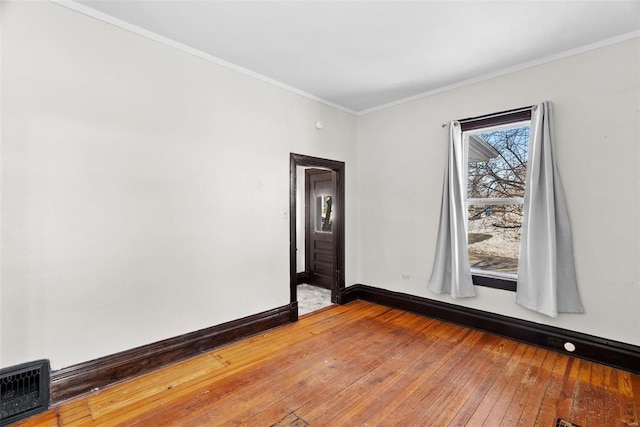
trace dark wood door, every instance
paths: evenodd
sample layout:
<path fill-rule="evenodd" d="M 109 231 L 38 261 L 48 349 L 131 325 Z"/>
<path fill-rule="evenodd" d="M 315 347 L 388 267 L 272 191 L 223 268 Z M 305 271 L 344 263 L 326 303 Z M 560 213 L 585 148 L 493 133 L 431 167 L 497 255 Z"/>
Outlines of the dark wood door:
<path fill-rule="evenodd" d="M 335 278 L 335 268 L 336 264 L 334 250 L 334 228 L 333 219 L 335 215 L 334 201 L 336 192 L 336 172 L 328 170 L 309 169 L 305 170 L 305 211 L 306 219 L 305 252 L 306 270 L 309 276 L 309 284 L 325 288 L 332 289 Z"/>

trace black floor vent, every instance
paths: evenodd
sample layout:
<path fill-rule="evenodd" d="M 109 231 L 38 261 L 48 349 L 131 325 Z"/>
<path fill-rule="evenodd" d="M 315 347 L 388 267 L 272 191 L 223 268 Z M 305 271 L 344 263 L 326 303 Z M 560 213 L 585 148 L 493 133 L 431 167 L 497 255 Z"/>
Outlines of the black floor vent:
<path fill-rule="evenodd" d="M 6 368 L 0 370 L 0 426 L 5 426 L 48 409 L 49 401 L 49 380 L 50 366 L 48 360 L 40 360 Z"/>

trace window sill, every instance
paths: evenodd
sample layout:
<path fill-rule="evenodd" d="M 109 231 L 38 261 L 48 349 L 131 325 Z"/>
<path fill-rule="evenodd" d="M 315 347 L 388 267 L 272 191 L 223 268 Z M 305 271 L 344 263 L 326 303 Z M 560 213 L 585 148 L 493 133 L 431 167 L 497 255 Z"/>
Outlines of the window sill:
<path fill-rule="evenodd" d="M 517 281 L 508 279 L 499 278 L 472 274 L 473 285 L 488 287 L 498 289 L 506 290 L 515 292 L 517 287 Z"/>

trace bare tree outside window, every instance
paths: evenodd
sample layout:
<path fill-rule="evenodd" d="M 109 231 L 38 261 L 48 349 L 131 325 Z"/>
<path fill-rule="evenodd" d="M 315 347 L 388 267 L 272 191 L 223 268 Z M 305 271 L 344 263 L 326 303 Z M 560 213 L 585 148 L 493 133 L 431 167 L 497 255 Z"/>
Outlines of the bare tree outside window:
<path fill-rule="evenodd" d="M 468 236 L 470 263 L 472 267 L 480 270 L 517 275 L 517 269 L 523 210 L 523 202 L 530 130 L 529 125 L 521 123 L 512 127 L 493 130 L 480 130 L 465 132 L 465 139 L 467 146 L 468 168 L 467 180 Z"/>

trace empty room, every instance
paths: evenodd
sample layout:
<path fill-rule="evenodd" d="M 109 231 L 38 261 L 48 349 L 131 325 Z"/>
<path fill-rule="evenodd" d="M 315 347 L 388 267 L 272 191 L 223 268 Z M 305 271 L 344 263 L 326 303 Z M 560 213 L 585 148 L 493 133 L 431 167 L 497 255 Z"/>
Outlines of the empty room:
<path fill-rule="evenodd" d="M 639 426 L 640 409 L 640 1 L 347 1 L 1 0 L 0 9 L 0 424 L 16 426 L 361 426 Z"/>

